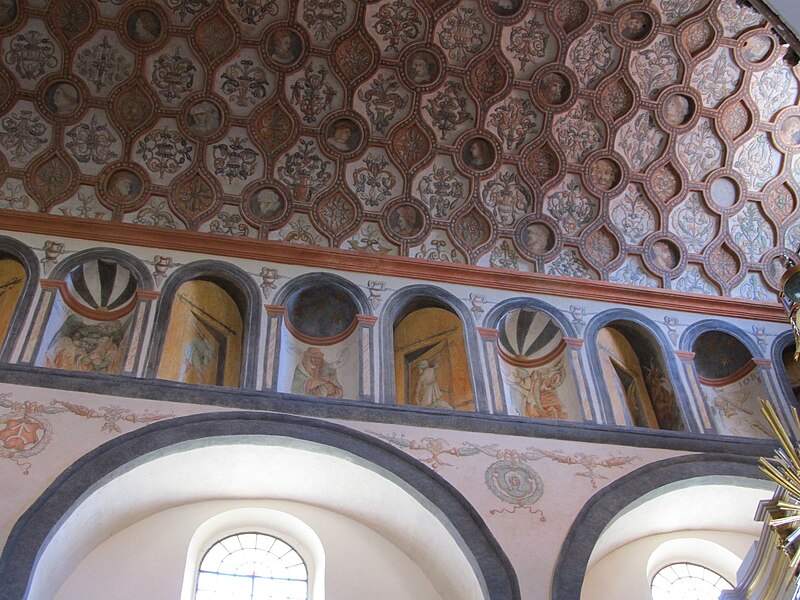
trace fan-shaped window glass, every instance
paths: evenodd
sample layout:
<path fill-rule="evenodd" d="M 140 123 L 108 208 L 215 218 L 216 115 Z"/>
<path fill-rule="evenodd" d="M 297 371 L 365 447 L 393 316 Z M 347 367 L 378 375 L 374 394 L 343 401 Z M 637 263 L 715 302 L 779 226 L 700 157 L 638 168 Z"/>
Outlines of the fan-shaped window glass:
<path fill-rule="evenodd" d="M 256 600 L 262 599 L 279 600 L 306 600 L 308 596 L 308 575 L 305 563 L 295 549 L 276 537 L 258 533 L 241 533 L 221 539 L 207 551 L 200 564 L 196 590 L 196 600 Z"/>
<path fill-rule="evenodd" d="M 651 583 L 651 591 L 653 600 L 717 600 L 721 592 L 732 589 L 731 584 L 721 576 L 708 568 L 690 563 L 675 563 L 666 567 L 657 572 Z"/>

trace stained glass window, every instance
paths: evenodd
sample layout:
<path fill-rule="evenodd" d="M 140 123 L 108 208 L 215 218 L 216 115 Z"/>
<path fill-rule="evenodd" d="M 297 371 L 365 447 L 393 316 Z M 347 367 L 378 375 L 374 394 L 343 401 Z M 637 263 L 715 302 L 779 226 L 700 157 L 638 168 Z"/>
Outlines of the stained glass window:
<path fill-rule="evenodd" d="M 249 532 L 232 535 L 217 542 L 208 550 L 201 561 L 196 588 L 196 600 L 308 600 L 308 573 L 305 563 L 295 549 L 281 539 L 265 534 Z"/>
<path fill-rule="evenodd" d="M 651 584 L 651 591 L 653 600 L 717 600 L 722 591 L 732 589 L 731 584 L 717 573 L 705 567 L 690 563 L 674 563 L 660 570 L 654 577 Z"/>

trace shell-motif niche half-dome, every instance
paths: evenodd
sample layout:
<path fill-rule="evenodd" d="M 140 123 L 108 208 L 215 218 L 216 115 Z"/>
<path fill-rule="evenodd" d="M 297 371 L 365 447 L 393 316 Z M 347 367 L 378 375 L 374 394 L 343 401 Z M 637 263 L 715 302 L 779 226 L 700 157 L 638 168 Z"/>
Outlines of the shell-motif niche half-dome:
<path fill-rule="evenodd" d="M 130 307 L 135 300 L 137 288 L 137 281 L 131 271 L 112 260 L 94 259 L 83 263 L 68 273 L 66 280 L 69 293 L 74 300 L 89 310 L 97 312 L 118 312 Z"/>
<path fill-rule="evenodd" d="M 507 359 L 512 362 L 527 363 L 544 362 L 563 348 L 563 334 L 561 330 L 551 317 L 544 313 L 536 310 L 523 308 L 511 311 L 502 318 L 499 325 L 499 342 L 501 350 Z"/>

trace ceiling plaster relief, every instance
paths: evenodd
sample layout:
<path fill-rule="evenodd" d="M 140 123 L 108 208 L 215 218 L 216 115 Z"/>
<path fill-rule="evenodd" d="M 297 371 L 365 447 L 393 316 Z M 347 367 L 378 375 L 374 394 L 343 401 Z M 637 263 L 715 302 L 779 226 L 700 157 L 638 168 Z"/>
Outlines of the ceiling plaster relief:
<path fill-rule="evenodd" d="M 786 48 L 757 13 L 730 0 L 660 0 L 645 3 L 608 0 L 541 2 L 378 0 L 362 3 L 277 0 L 215 3 L 204 0 L 177 0 L 120 6 L 112 2 L 17 2 L 0 20 L 0 208 L 46 212 L 63 217 L 125 221 L 141 225 L 265 239 L 432 260 L 451 260 L 477 265 L 759 299 L 775 294 L 774 247 L 800 242 L 796 219 L 800 132 L 798 69 L 783 61 Z"/>

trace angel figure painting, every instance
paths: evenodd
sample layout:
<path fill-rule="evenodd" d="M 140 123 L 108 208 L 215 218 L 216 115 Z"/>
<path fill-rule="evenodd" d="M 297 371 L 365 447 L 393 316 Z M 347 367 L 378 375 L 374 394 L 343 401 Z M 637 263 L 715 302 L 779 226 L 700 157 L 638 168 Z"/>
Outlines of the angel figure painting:
<path fill-rule="evenodd" d="M 504 378 L 510 390 L 513 404 L 518 414 L 525 417 L 563 420 L 569 418 L 567 412 L 558 397 L 556 391 L 566 380 L 566 363 L 563 356 L 556 364 L 538 368 L 527 369 L 519 366 L 504 370 Z"/>
<path fill-rule="evenodd" d="M 724 386 L 714 387 L 700 384 L 718 433 L 725 435 L 765 438 L 772 437 L 768 426 L 759 408 L 761 399 L 766 395 L 766 391 L 757 372 L 751 371 L 748 375 L 736 382 Z"/>
<path fill-rule="evenodd" d="M 475 410 L 464 341 L 462 324 L 457 315 L 445 309 L 430 307 L 413 311 L 399 321 L 394 330 L 395 376 L 398 403 L 438 409 Z"/>
<path fill-rule="evenodd" d="M 76 314 L 69 314 L 52 339 L 44 355 L 44 366 L 50 368 L 99 373 L 118 373 L 124 352 L 124 345 L 130 319 L 120 319 L 103 322 L 85 320 Z"/>
<path fill-rule="evenodd" d="M 348 355 L 347 348 L 339 352 L 336 362 L 332 363 L 326 360 L 323 351 L 316 347 L 309 347 L 303 352 L 301 361 L 295 368 L 291 389 L 292 393 L 308 395 L 318 397 L 343 398 L 343 388 L 338 379 L 337 374 L 337 369 L 345 364 Z"/>

